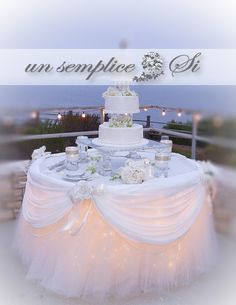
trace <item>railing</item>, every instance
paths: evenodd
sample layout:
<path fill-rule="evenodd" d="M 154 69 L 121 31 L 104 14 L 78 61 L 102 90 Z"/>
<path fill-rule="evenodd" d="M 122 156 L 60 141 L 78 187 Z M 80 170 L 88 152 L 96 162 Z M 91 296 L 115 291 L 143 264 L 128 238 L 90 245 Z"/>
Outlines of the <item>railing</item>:
<path fill-rule="evenodd" d="M 98 130 L 94 131 L 83 131 L 77 132 L 59 133 L 49 134 L 29 135 L 18 135 L 14 136 L 0 137 L 0 144 L 6 144 L 19 142 L 35 140 L 46 139 L 61 138 L 65 138 L 81 136 L 94 136 L 98 135 Z M 150 128 L 144 128 L 144 131 L 149 131 L 152 129 Z"/>
<path fill-rule="evenodd" d="M 232 149 L 236 150 L 236 142 L 235 140 L 219 138 L 217 137 L 205 137 L 191 134 L 182 132 L 178 132 L 166 129 L 160 128 L 152 128 L 151 130 L 155 131 L 172 136 L 174 136 L 180 138 L 191 139 L 192 141 L 192 159 L 193 157 L 193 150 L 196 150 L 196 142 L 198 141 L 203 142 L 209 144 L 215 145 L 221 147 L 227 148 L 228 149 Z"/>
<path fill-rule="evenodd" d="M 0 144 L 6 144 L 19 142 L 35 140 L 46 139 L 61 138 L 65 138 L 81 136 L 91 136 L 98 135 L 98 131 L 84 131 L 80 132 L 76 132 L 60 133 L 49 134 L 29 135 L 16 135 L 0 137 Z"/>
<path fill-rule="evenodd" d="M 191 155 L 192 159 L 196 159 L 196 155 L 197 141 L 198 141 L 230 149 L 236 150 L 236 142 L 235 140 L 213 137 L 204 137 L 197 134 L 199 120 L 193 113 L 192 122 L 192 132 L 185 132 L 167 129 L 165 128 L 152 128 L 150 124 L 160 124 L 164 125 L 164 122 L 157 122 L 151 121 L 151 116 L 148 114 L 146 120 L 133 120 L 135 122 L 143 123 L 144 127 L 145 125 L 144 132 L 153 131 L 163 134 L 167 134 L 173 137 L 188 139 L 192 141 L 191 150 Z M 16 135 L 8 136 L 10 135 L 0 137 L 0 144 L 6 144 L 26 141 L 44 139 L 62 138 L 75 137 L 83 135 L 90 136 L 94 136 L 98 135 L 98 130 L 94 131 L 84 131 L 76 132 L 60 133 L 50 134 L 28 135 Z M 104 120 L 104 110 L 105 109 L 101 108 L 102 116 L 102 123 Z"/>
<path fill-rule="evenodd" d="M 197 134 L 198 130 L 198 125 L 199 121 L 198 117 L 193 114 L 192 121 L 192 132 L 188 132 L 184 131 L 185 132 L 162 128 L 151 128 L 151 124 L 162 124 L 162 122 L 159 122 L 151 121 L 151 118 L 148 114 L 146 121 L 140 120 L 134 120 L 137 122 L 141 122 L 146 124 L 145 126 L 153 131 L 179 138 L 183 138 L 192 140 L 191 151 L 191 155 L 192 159 L 196 159 L 196 155 L 197 141 L 203 142 L 209 144 L 215 145 L 223 148 L 236 150 L 236 140 L 216 137 L 212 137 L 200 136 Z"/>
<path fill-rule="evenodd" d="M 143 129 L 146 132 L 154 131 L 161 134 L 165 134 L 169 135 L 173 137 L 182 138 L 192 140 L 192 158 L 195 159 L 196 157 L 196 151 L 197 141 L 199 141 L 210 144 L 230 149 L 236 149 L 236 141 L 227 139 L 212 137 L 205 137 L 197 135 L 196 131 L 193 131 L 192 134 L 184 132 L 176 131 L 171 130 L 162 128 L 155 128 L 147 127 Z M 0 144 L 6 144 L 27 141 L 43 139 L 64 138 L 75 137 L 83 135 L 90 136 L 94 136 L 98 135 L 98 131 L 83 131 L 79 132 L 75 132 L 61 133 L 49 134 L 29 135 L 9 136 L 0 138 Z"/>

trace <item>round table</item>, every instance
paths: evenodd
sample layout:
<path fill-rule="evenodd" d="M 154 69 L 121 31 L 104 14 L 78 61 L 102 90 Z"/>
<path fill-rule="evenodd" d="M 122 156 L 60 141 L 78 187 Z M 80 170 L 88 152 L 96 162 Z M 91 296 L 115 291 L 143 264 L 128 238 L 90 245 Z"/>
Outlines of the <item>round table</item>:
<path fill-rule="evenodd" d="M 68 181 L 65 170 L 60 172 L 51 169 L 65 157 L 63 153 L 41 158 L 33 162 L 28 173 L 26 189 L 16 234 L 16 246 L 23 261 L 28 269 L 27 278 L 39 280 L 44 287 L 57 293 L 72 297 L 91 298 L 97 301 L 109 296 L 122 297 L 152 291 L 160 292 L 171 287 L 187 284 L 211 265 L 215 255 L 215 234 L 212 221 L 211 200 L 206 184 L 204 172 L 198 163 L 178 154 L 173 154 L 169 166 L 169 178 L 153 178 L 141 184 L 130 185 L 95 174 L 90 180 L 81 182 Z M 112 160 L 114 167 L 119 167 L 122 159 L 117 156 Z M 154 158 L 154 152 L 143 152 L 143 157 Z M 90 154 L 96 155 L 97 151 L 91 150 Z"/>

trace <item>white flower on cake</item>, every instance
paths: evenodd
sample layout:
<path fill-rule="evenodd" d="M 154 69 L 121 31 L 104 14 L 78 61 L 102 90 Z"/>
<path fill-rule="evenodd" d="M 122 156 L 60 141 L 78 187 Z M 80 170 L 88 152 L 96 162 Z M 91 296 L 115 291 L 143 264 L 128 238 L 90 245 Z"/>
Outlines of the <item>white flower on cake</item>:
<path fill-rule="evenodd" d="M 132 127 L 132 116 L 128 114 L 114 114 L 109 121 L 109 126 L 112 127 L 116 127 L 120 128 L 125 127 Z"/>
<path fill-rule="evenodd" d="M 146 177 L 146 172 L 145 168 L 141 167 L 127 166 L 126 167 L 122 167 L 120 170 L 120 174 L 122 181 L 128 184 L 139 184 L 144 182 Z"/>
<path fill-rule="evenodd" d="M 122 96 L 122 94 L 118 89 L 117 87 L 108 87 L 108 89 L 104 92 L 102 96 L 105 98 L 109 96 Z"/>
<path fill-rule="evenodd" d="M 130 90 L 128 86 L 123 86 L 111 87 L 111 86 L 102 94 L 103 98 L 105 98 L 111 96 L 137 96 L 136 92 L 132 90 Z"/>

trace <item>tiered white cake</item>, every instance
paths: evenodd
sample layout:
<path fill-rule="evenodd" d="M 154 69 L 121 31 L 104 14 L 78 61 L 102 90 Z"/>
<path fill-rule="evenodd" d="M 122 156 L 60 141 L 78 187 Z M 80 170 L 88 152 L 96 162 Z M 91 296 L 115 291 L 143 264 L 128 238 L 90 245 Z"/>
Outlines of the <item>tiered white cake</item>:
<path fill-rule="evenodd" d="M 132 115 L 139 112 L 139 99 L 136 93 L 130 90 L 128 86 L 119 86 L 115 87 L 109 87 L 103 95 L 105 102 L 105 112 L 111 115 L 109 122 L 105 122 L 99 126 L 99 138 L 94 140 L 95 143 L 101 145 L 121 147 L 126 147 L 142 145 L 147 143 L 147 140 L 143 139 L 143 125 L 133 124 L 132 119 Z"/>

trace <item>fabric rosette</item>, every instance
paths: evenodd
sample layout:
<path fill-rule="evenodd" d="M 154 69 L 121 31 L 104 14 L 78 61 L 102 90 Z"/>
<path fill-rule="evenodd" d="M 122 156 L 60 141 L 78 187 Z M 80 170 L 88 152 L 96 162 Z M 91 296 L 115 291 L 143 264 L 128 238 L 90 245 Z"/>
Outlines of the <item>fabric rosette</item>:
<path fill-rule="evenodd" d="M 207 187 L 212 200 L 216 197 L 218 191 L 217 189 L 217 185 L 215 177 L 215 173 L 216 169 L 212 163 L 208 161 L 198 161 L 198 162 L 201 167 L 203 171 L 202 179 L 204 183 L 205 183 Z"/>
<path fill-rule="evenodd" d="M 76 204 L 84 200 L 86 200 L 90 199 L 93 192 L 93 189 L 91 185 L 86 181 L 82 180 L 75 184 L 69 191 L 69 196 L 73 204 Z"/>
<path fill-rule="evenodd" d="M 75 204 L 77 204 L 83 201 L 83 200 L 87 200 L 91 199 L 92 195 L 102 195 L 104 192 L 104 184 L 101 184 L 95 187 L 92 186 L 88 181 L 82 180 L 77 183 L 69 190 L 68 194 L 72 203 Z"/>

